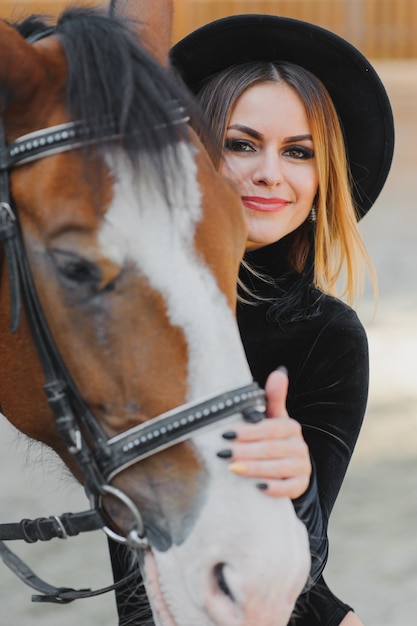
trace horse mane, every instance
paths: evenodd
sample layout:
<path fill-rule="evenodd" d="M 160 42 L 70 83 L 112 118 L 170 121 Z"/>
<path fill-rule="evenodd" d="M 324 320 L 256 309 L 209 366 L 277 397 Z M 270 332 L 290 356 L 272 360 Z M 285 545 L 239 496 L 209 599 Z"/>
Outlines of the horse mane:
<path fill-rule="evenodd" d="M 128 21 L 98 9 L 77 7 L 65 10 L 54 25 L 53 33 L 59 36 L 66 55 L 68 70 L 66 101 L 69 115 L 72 119 L 88 121 L 93 140 L 105 141 L 109 134 L 109 120 L 113 123 L 114 133 L 120 136 L 122 145 L 133 164 L 137 164 L 139 156 L 144 153 L 161 169 L 160 150 L 167 145 L 175 146 L 179 141 L 188 139 L 188 125 L 183 121 L 189 109 L 196 115 L 191 97 L 171 72 L 161 67 L 140 44 Z M 44 16 L 34 15 L 13 26 L 27 39 L 49 33 L 51 25 Z"/>

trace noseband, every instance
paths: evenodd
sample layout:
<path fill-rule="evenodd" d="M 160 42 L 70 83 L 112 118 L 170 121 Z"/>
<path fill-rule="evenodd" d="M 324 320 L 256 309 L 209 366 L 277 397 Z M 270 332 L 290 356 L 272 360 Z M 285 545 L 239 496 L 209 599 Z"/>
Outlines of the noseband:
<path fill-rule="evenodd" d="M 148 548 L 144 526 L 139 510 L 128 496 L 109 484 L 118 473 L 130 466 L 167 448 L 190 439 L 194 432 L 207 428 L 218 421 L 239 413 L 248 421 L 257 421 L 264 416 L 264 392 L 254 383 L 195 403 L 184 405 L 164 413 L 110 439 L 106 435 L 80 394 L 62 359 L 51 333 L 38 298 L 26 254 L 17 212 L 10 192 L 9 169 L 58 153 L 74 149 L 95 141 L 87 123 L 73 122 L 45 129 L 26 135 L 7 146 L 3 126 L 0 120 L 0 241 L 3 245 L 9 281 L 11 318 L 11 333 L 18 330 L 22 298 L 24 303 L 32 336 L 45 377 L 44 388 L 48 403 L 54 415 L 56 426 L 84 479 L 84 486 L 94 509 L 78 514 L 66 514 L 60 517 L 24 520 L 19 524 L 0 524 L 0 539 L 24 539 L 29 542 L 49 539 L 54 536 L 65 537 L 101 527 L 112 539 L 135 548 Z M 112 495 L 129 509 L 135 525 L 126 538 L 108 528 L 102 515 L 101 503 L 104 495 Z M 118 140 L 114 130 L 109 123 L 107 141 Z M 177 123 L 186 122 L 183 117 Z"/>

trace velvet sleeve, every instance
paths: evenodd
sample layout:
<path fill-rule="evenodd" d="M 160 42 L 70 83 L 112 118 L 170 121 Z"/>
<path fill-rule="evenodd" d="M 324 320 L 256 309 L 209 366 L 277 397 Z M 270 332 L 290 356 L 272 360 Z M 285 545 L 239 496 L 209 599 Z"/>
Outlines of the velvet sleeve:
<path fill-rule="evenodd" d="M 356 315 L 351 309 L 343 308 L 340 313 L 330 318 L 311 343 L 303 361 L 297 364 L 294 371 L 290 371 L 290 386 L 287 406 L 289 414 L 302 424 L 304 437 L 308 445 L 316 470 L 318 492 L 323 516 L 326 525 L 341 486 L 357 440 L 362 424 L 367 402 L 369 374 L 367 337 L 364 330 Z"/>
<path fill-rule="evenodd" d="M 289 371 L 289 392 L 287 400 L 287 408 L 289 415 L 301 423 L 304 437 L 309 447 L 314 473 L 309 489 L 294 504 L 298 515 L 306 525 L 309 533 L 312 556 L 311 584 L 318 579 L 326 563 L 328 550 L 327 535 L 328 520 L 341 486 L 362 424 L 368 394 L 368 351 L 366 334 L 354 311 L 341 302 L 326 295 L 321 314 L 311 319 L 290 323 L 282 327 L 267 322 L 264 307 L 242 307 L 239 323 L 247 357 L 255 379 L 263 386 L 270 371 L 284 364 Z"/>

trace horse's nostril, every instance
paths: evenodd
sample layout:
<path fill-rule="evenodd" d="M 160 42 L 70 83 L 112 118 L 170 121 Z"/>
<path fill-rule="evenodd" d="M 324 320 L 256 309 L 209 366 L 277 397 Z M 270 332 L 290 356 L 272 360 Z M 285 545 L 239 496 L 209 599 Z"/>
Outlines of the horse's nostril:
<path fill-rule="evenodd" d="M 224 595 L 228 597 L 234 602 L 236 602 L 236 599 L 231 591 L 226 579 L 225 574 L 225 570 L 226 564 L 222 562 L 215 565 L 213 571 L 214 577 L 218 587 Z"/>

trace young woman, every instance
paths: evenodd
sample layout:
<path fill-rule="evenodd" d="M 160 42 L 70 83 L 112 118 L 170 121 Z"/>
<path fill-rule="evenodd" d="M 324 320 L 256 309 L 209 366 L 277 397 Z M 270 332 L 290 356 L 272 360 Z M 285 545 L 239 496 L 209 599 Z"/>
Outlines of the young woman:
<path fill-rule="evenodd" d="M 313 586 L 301 596 L 293 621 L 298 626 L 328 626 L 361 624 L 350 608 L 331 594 L 321 575 L 327 556 L 327 545 L 318 540 L 317 532 L 326 535 L 329 516 L 339 491 L 359 433 L 366 406 L 368 383 L 368 357 L 365 331 L 353 310 L 334 296 L 343 270 L 348 301 L 360 290 L 364 267 L 371 266 L 357 228 L 357 221 L 373 204 L 385 181 L 391 163 L 393 148 L 393 123 L 390 105 L 384 88 L 370 64 L 355 48 L 334 34 L 307 23 L 275 16 L 249 15 L 220 19 L 192 33 L 172 49 L 172 62 L 189 88 L 195 93 L 222 149 L 212 155 L 219 169 L 237 184 L 249 223 L 249 240 L 241 279 L 253 296 L 244 292 L 237 312 L 242 338 L 255 380 L 264 385 L 269 373 L 279 365 L 285 365 L 289 371 L 288 414 L 300 423 L 314 469 L 308 488 L 293 504 L 309 530 L 313 561 L 312 574 Z M 293 452 L 286 454 L 275 442 L 281 438 L 276 419 L 238 432 L 229 447 L 232 471 L 261 479 L 260 486 L 269 495 L 282 495 L 283 483 L 299 478 Z"/>
<path fill-rule="evenodd" d="M 333 595 L 322 578 L 328 550 L 326 533 L 329 518 L 355 446 L 365 411 L 368 386 L 368 356 L 365 331 L 353 310 L 334 295 L 344 269 L 348 301 L 358 292 L 364 267 L 370 264 L 355 222 L 372 206 L 388 175 L 393 149 L 393 125 L 390 105 L 384 89 L 372 67 L 358 51 L 336 35 L 308 23 L 272 16 L 247 15 L 221 19 L 193 32 L 172 49 L 172 62 L 187 85 L 196 95 L 221 148 L 212 152 L 217 168 L 237 184 L 248 219 L 249 239 L 241 276 L 241 300 L 237 314 L 245 349 L 255 380 L 266 386 L 270 419 L 225 434 L 225 449 L 218 451 L 230 471 L 259 479 L 257 485 L 268 496 L 290 496 L 297 512 L 309 530 L 312 556 L 311 580 L 299 600 L 291 623 L 298 626 L 351 626 L 362 624 L 350 608 Z M 281 365 L 289 371 L 289 389 L 285 407 L 286 377 L 281 373 L 269 374 Z M 121 577 L 120 559 L 113 553 L 116 578 Z"/>

